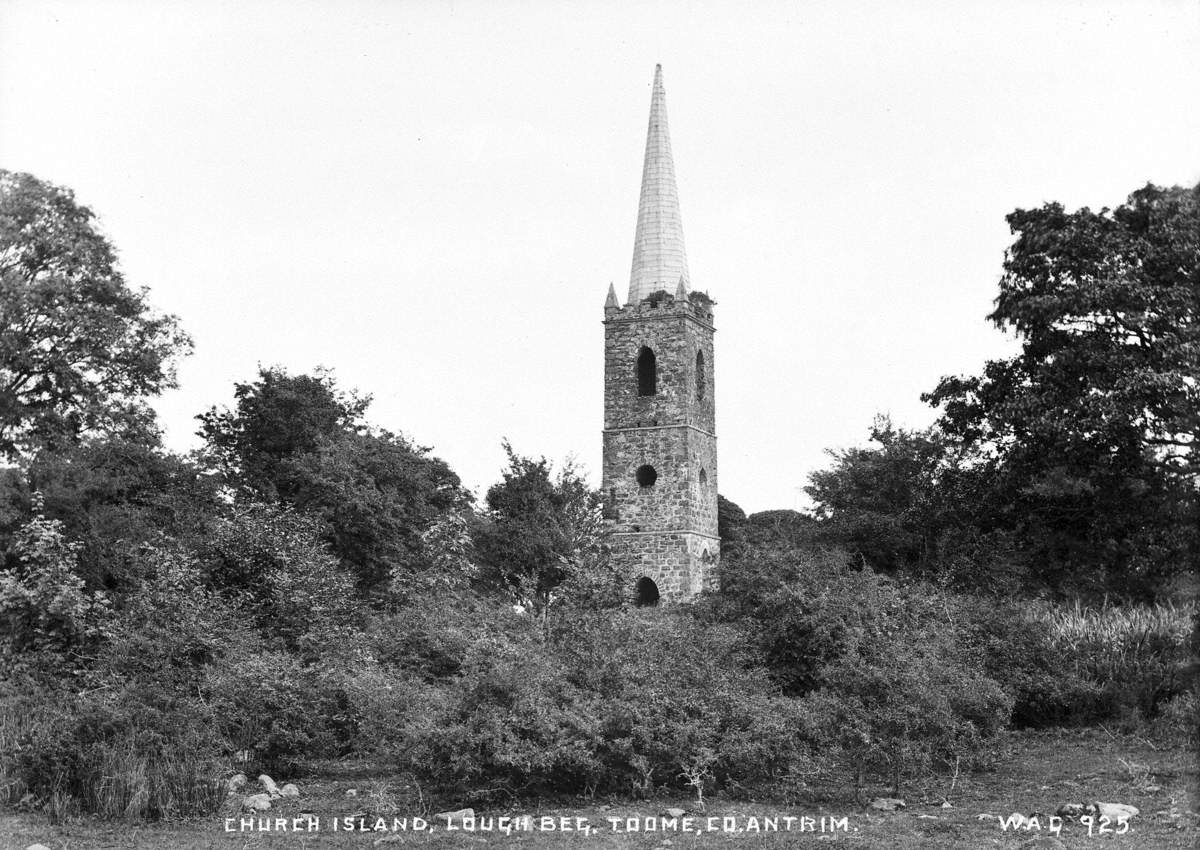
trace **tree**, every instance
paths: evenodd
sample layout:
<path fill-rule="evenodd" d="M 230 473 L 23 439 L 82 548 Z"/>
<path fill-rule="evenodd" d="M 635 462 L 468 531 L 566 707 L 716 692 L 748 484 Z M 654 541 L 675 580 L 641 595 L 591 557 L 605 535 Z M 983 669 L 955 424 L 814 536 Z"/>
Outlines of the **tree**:
<path fill-rule="evenodd" d="M 201 434 L 207 442 L 206 460 L 224 475 L 228 484 L 251 500 L 281 501 L 325 521 L 325 538 L 333 550 L 357 575 L 360 589 L 406 592 L 412 575 L 428 567 L 422 536 L 440 517 L 467 504 L 469 498 L 453 471 L 426 448 L 415 446 L 399 435 L 367 428 L 362 417 L 371 399 L 341 392 L 329 373 L 292 376 L 280 368 L 260 369 L 258 381 L 236 385 L 234 410 L 214 408 L 201 416 Z"/>
<path fill-rule="evenodd" d="M 1007 254 L 992 323 L 1017 334 L 1022 352 L 1007 360 L 989 362 L 980 376 L 944 378 L 925 400 L 943 409 L 939 426 L 991 469 L 996 490 L 1011 509 L 1010 525 L 1049 570 L 1090 582 L 1093 590 L 1138 594 L 1151 593 L 1179 564 L 1194 563 L 1198 555 L 1197 496 L 1200 485 L 1200 239 L 1200 187 L 1166 189 L 1147 184 L 1115 210 L 1066 212 L 1059 203 L 1012 213 L 1007 220 L 1017 237 Z"/>
<path fill-rule="evenodd" d="M 168 538 L 186 546 L 206 538 L 224 507 L 213 478 L 187 459 L 164 451 L 157 443 L 125 438 L 119 434 L 84 438 L 77 444 L 52 452 L 40 452 L 24 469 L 24 478 L 7 487 L 0 485 L 0 499 L 8 498 L 18 516 L 28 509 L 31 491 L 42 494 L 45 516 L 60 521 L 68 539 L 78 542 L 78 571 L 89 587 L 124 592 L 139 579 L 146 565 L 141 553 L 143 545 L 158 545 Z"/>
<path fill-rule="evenodd" d="M 175 316 L 155 314 L 147 304 L 145 290 L 130 289 L 117 267 L 114 249 L 96 227 L 93 211 L 77 203 L 71 190 L 49 184 L 30 175 L 0 170 L 0 452 L 11 458 L 30 453 L 40 445 L 74 440 L 83 433 L 124 428 L 133 423 L 144 429 L 152 419 L 141 400 L 174 386 L 173 360 L 191 349 L 190 339 L 178 328 Z"/>
<path fill-rule="evenodd" d="M 239 483 L 260 495 L 289 498 L 292 494 L 279 492 L 281 465 L 288 459 L 317 451 L 320 446 L 347 434 L 365 432 L 363 414 L 371 402 L 370 398 L 340 391 L 332 375 L 319 369 L 314 375 L 289 375 L 282 367 L 260 368 L 256 381 L 235 384 L 235 405 L 233 410 L 214 407 L 198 417 L 202 424 L 198 435 L 206 440 L 208 462 L 222 472 L 230 483 Z"/>
<path fill-rule="evenodd" d="M 886 572 L 923 568 L 931 558 L 932 540 L 937 534 L 934 503 L 942 472 L 950 461 L 948 446 L 934 430 L 910 431 L 895 428 L 886 416 L 877 417 L 869 436 L 876 446 L 829 452 L 835 463 L 828 469 L 812 473 L 805 492 L 812 498 L 824 538 L 842 546 L 878 570 Z"/>
<path fill-rule="evenodd" d="M 517 455 L 506 441 L 503 445 L 509 465 L 501 481 L 491 487 L 486 496 L 488 512 L 476 528 L 474 538 L 484 582 L 512 594 L 519 604 L 531 604 L 539 611 L 544 611 L 552 591 L 562 583 L 571 568 L 572 561 L 596 547 L 602 526 L 601 500 L 569 461 L 555 477 L 546 458 L 534 459 Z"/>

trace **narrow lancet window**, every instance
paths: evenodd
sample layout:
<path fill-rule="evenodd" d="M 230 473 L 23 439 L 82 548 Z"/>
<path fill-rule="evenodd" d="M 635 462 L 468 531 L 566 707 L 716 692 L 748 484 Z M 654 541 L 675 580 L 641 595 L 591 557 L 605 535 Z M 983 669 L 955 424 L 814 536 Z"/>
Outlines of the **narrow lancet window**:
<path fill-rule="evenodd" d="M 638 394 L 643 397 L 657 394 L 657 382 L 656 357 L 653 351 L 647 347 L 643 347 L 638 355 L 636 369 L 638 385 Z"/>
<path fill-rule="evenodd" d="M 696 397 L 697 401 L 703 401 L 705 397 L 706 377 L 705 360 L 702 349 L 696 354 L 696 367 L 695 371 L 696 379 Z"/>

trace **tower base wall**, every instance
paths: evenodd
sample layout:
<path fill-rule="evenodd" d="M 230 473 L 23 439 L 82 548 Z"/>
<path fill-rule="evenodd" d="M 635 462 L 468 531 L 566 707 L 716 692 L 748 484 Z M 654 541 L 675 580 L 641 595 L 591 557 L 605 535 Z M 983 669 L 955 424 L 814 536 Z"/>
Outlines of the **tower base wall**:
<path fill-rule="evenodd" d="M 692 532 L 626 532 L 612 531 L 607 537 L 606 542 L 616 562 L 629 573 L 635 584 L 650 578 L 663 601 L 686 601 L 696 597 L 703 589 L 716 589 L 720 550 L 719 538 Z"/>

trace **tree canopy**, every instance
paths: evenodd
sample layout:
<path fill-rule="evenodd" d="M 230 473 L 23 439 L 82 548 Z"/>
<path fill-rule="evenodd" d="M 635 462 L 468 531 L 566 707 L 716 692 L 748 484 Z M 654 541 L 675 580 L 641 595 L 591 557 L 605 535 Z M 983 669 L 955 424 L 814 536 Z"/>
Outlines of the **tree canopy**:
<path fill-rule="evenodd" d="M 980 376 L 944 378 L 925 399 L 943 409 L 939 426 L 988 467 L 1013 516 L 1010 524 L 1027 540 L 1038 539 L 1042 561 L 1081 564 L 1130 588 L 1139 581 L 1152 583 L 1197 555 L 1197 499 L 1200 469 L 1200 188 L 1145 186 L 1114 210 L 1066 212 L 1059 203 L 1014 212 L 1007 217 L 1016 239 L 1008 252 L 991 322 L 1018 336 L 1023 349 L 1011 359 L 988 362 Z"/>
<path fill-rule="evenodd" d="M 114 248 L 98 230 L 92 210 L 77 203 L 71 190 L 47 183 L 31 175 L 0 170 L 0 452 L 11 458 L 34 451 L 40 445 L 76 440 L 83 433 L 148 425 L 153 419 L 140 402 L 174 385 L 173 360 L 190 350 L 190 341 L 173 316 L 156 314 L 148 305 L 145 291 L 129 288 L 118 268 Z"/>
<path fill-rule="evenodd" d="M 283 502 L 321 518 L 327 525 L 326 541 L 355 572 L 363 589 L 400 588 L 410 575 L 423 569 L 425 558 L 421 537 L 439 517 L 466 504 L 469 500 L 456 474 L 441 460 L 397 434 L 368 428 L 361 419 L 371 399 L 340 391 L 330 374 L 291 375 L 281 368 L 260 369 L 257 380 L 236 385 L 234 408 L 213 408 L 200 417 L 208 462 L 223 475 L 227 483 L 248 498 Z"/>

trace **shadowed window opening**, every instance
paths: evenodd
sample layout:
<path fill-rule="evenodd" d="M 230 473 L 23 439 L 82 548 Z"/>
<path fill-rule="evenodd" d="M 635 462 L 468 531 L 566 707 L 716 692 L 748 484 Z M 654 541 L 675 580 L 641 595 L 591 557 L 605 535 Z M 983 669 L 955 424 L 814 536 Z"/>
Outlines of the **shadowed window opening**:
<path fill-rule="evenodd" d="M 703 487 L 707 486 L 708 482 L 708 478 L 705 470 L 701 469 L 698 476 L 699 484 Z"/>
<path fill-rule="evenodd" d="M 636 368 L 638 384 L 638 394 L 643 397 L 657 394 L 656 381 L 656 357 L 653 351 L 647 347 L 643 347 L 638 355 Z"/>
<path fill-rule="evenodd" d="M 650 487 L 654 485 L 658 476 L 656 471 L 651 465 L 643 465 L 636 470 L 635 476 L 638 484 L 642 487 Z"/>
<path fill-rule="evenodd" d="M 703 402 L 705 395 L 706 378 L 705 361 L 703 351 L 698 351 L 696 357 L 696 399 Z"/>
<path fill-rule="evenodd" d="M 660 599 L 660 593 L 654 581 L 647 577 L 642 577 L 637 582 L 635 586 L 635 596 L 634 601 L 636 606 L 641 607 L 647 607 L 658 606 Z"/>

